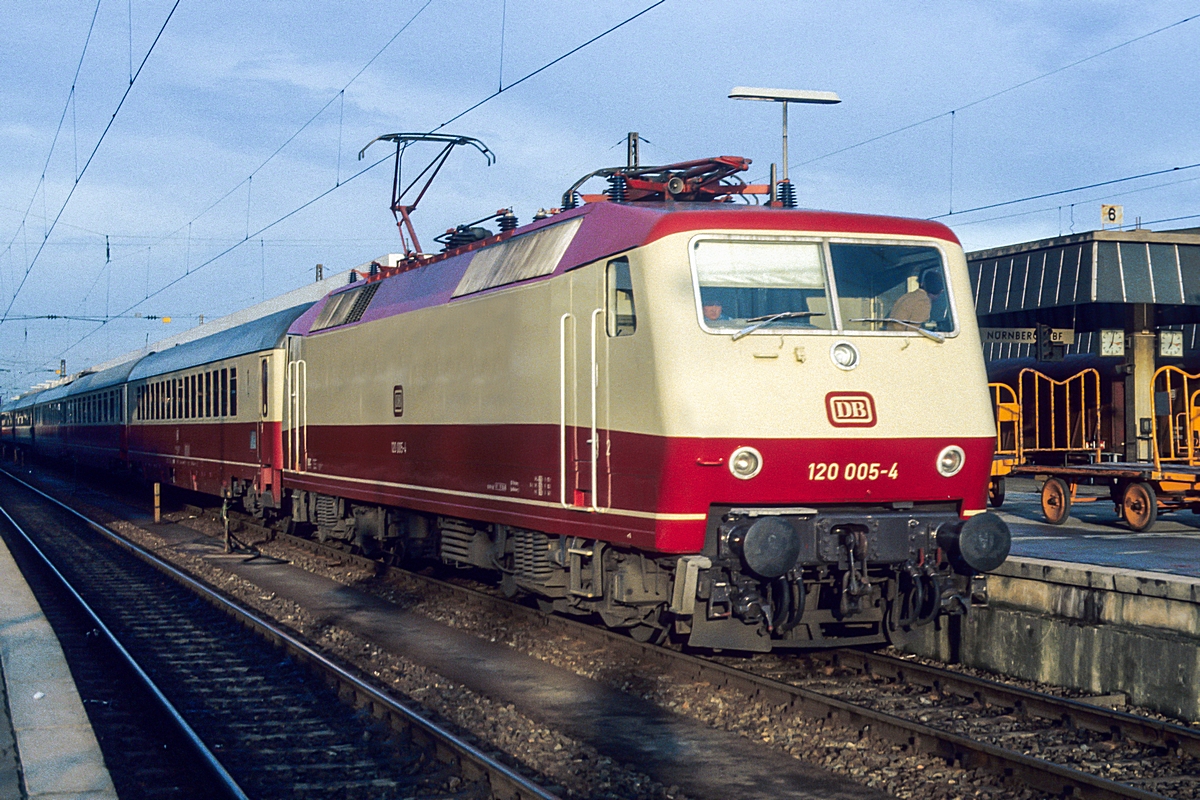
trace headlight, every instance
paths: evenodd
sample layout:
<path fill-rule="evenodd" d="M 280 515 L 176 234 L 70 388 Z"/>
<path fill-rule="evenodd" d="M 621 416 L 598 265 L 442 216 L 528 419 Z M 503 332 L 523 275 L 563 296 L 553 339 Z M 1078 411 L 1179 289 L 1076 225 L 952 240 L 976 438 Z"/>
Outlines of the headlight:
<path fill-rule="evenodd" d="M 841 369 L 846 370 L 850 370 L 857 366 L 859 359 L 859 354 L 854 345 L 848 342 L 842 341 L 834 344 L 830 352 L 831 358 L 834 364 Z"/>
<path fill-rule="evenodd" d="M 729 469 L 736 478 L 747 480 L 756 476 L 761 470 L 763 461 L 760 453 L 754 447 L 745 446 L 734 449 L 729 461 Z"/>
<path fill-rule="evenodd" d="M 965 453 L 960 447 L 952 445 L 943 449 L 939 454 L 937 458 L 936 464 L 938 472 L 943 476 L 950 477 L 958 473 L 962 468 L 965 462 Z"/>

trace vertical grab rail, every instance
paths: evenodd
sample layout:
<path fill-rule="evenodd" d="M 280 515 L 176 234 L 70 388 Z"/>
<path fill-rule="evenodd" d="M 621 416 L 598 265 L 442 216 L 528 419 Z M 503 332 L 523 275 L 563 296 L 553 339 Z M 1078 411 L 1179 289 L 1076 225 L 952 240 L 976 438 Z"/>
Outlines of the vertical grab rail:
<path fill-rule="evenodd" d="M 559 339 L 560 349 L 560 356 L 559 360 L 560 372 L 560 423 L 559 427 L 560 451 L 560 503 L 565 509 L 571 506 L 567 500 L 566 461 L 567 455 L 566 436 L 566 324 L 568 319 L 574 319 L 574 315 L 570 311 L 560 316 L 560 335 Z"/>
<path fill-rule="evenodd" d="M 599 510 L 597 501 L 598 491 L 599 445 L 597 422 L 597 398 L 599 382 L 599 368 L 597 356 L 597 320 L 604 312 L 604 308 L 596 308 L 591 315 L 590 355 L 591 403 L 590 454 L 591 458 L 591 486 L 590 511 L 595 512 Z"/>
<path fill-rule="evenodd" d="M 307 463 L 307 405 L 306 401 L 307 385 L 306 360 L 298 359 L 287 363 L 288 407 L 291 426 L 289 433 L 289 468 L 296 472 L 305 472 Z"/>

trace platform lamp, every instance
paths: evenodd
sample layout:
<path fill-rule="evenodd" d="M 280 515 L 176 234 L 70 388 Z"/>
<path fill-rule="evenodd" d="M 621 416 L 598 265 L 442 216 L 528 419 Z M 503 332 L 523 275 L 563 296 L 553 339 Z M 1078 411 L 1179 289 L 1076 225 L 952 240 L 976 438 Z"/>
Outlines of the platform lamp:
<path fill-rule="evenodd" d="M 734 87 L 729 94 L 730 99 L 752 100 L 782 103 L 782 178 L 778 183 L 779 198 L 785 208 L 796 208 L 795 190 L 789 179 L 788 170 L 788 103 L 824 104 L 836 104 L 842 101 L 835 92 L 747 87 Z"/>

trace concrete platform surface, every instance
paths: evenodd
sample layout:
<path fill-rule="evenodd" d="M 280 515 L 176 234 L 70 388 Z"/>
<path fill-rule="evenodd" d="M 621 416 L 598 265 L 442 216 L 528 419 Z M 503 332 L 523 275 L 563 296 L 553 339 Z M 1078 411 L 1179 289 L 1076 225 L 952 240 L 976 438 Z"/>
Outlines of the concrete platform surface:
<path fill-rule="evenodd" d="M 1138 533 L 1132 531 L 1117 514 L 1106 490 L 1080 486 L 1080 497 L 1103 495 L 1093 502 L 1077 502 L 1072 506 L 1070 517 L 1061 525 L 1049 525 L 1041 512 L 1039 484 L 1030 479 L 1009 479 L 1006 499 L 998 513 L 1009 525 L 1013 535 L 1012 555 L 1134 570 L 1159 572 L 1200 578 L 1200 517 L 1187 510 L 1161 514 L 1152 529 Z"/>
<path fill-rule="evenodd" d="M 117 800 L 117 795 L 98 744 L 57 639 L 6 545 L 0 540 L 0 673 L 0 775 L 0 798 L 39 800 Z"/>

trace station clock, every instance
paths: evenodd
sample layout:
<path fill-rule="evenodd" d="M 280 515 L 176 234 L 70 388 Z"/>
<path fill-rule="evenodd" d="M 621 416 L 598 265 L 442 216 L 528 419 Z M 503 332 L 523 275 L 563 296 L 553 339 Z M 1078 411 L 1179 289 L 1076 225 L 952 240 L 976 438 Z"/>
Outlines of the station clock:
<path fill-rule="evenodd" d="M 1159 333 L 1159 356 L 1164 357 L 1171 357 L 1182 358 L 1184 354 L 1183 339 L 1183 332 L 1178 330 L 1161 330 Z"/>
<path fill-rule="evenodd" d="M 1119 357 L 1123 357 L 1125 353 L 1124 331 L 1120 329 L 1102 329 L 1100 332 L 1100 356 L 1105 357 L 1114 356 Z"/>

